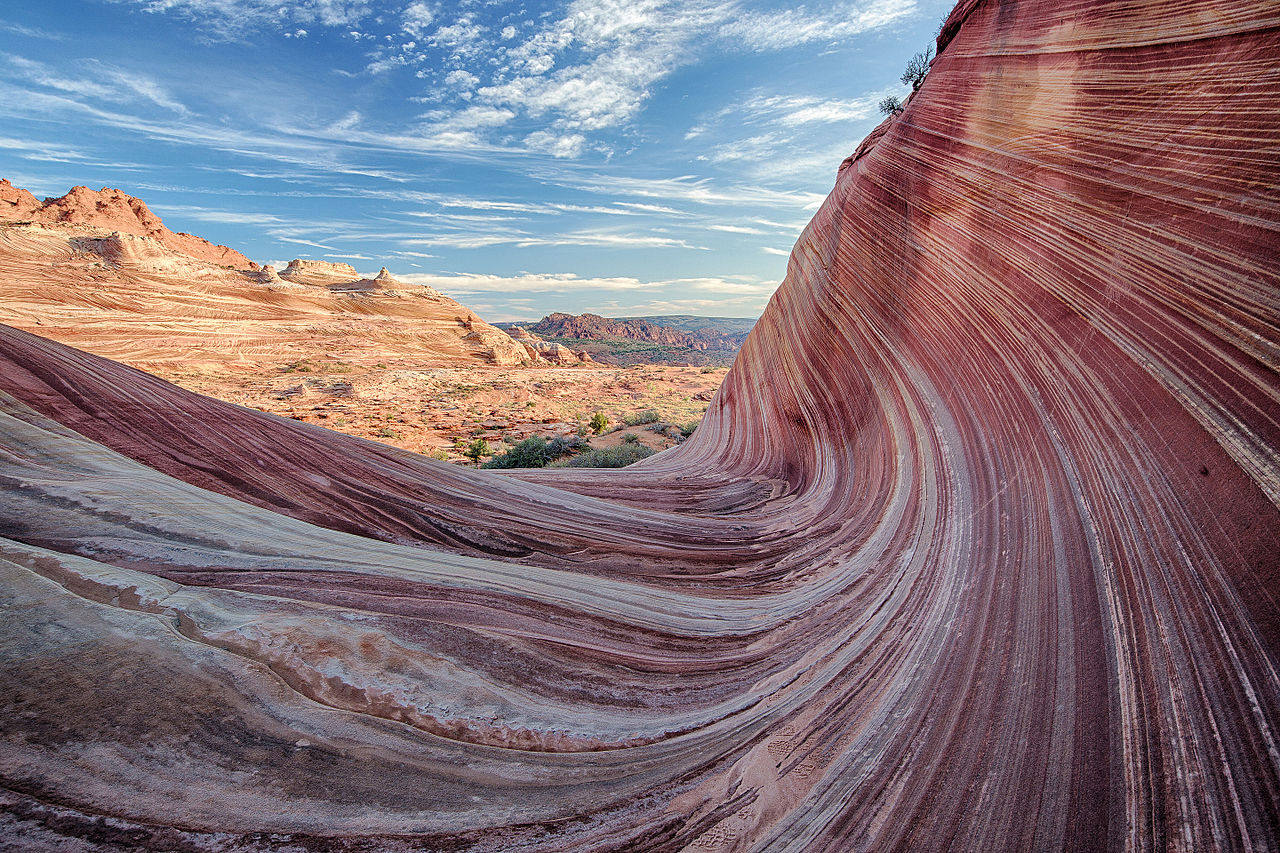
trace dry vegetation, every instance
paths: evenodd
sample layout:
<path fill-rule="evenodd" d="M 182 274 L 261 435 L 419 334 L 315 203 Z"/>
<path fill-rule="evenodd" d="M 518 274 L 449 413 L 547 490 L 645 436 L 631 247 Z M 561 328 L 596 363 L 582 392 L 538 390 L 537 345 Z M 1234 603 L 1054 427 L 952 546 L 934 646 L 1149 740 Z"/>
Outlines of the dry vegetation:
<path fill-rule="evenodd" d="M 638 414 L 652 409 L 664 423 L 686 425 L 699 419 L 727 370 L 669 366 L 548 368 L 438 367 L 391 362 L 362 365 L 342 360 L 315 358 L 245 373 L 220 366 L 195 369 L 157 365 L 151 371 L 182 387 L 242 405 L 455 462 L 464 462 L 464 444 L 481 436 L 499 453 L 509 444 L 537 434 L 549 438 L 583 432 L 595 411 L 603 412 L 610 422 L 604 433 L 588 437 L 593 448 L 618 445 L 623 432 L 636 432 L 641 443 L 660 451 L 680 441 L 677 428 L 660 432 L 640 426 L 619 428 Z"/>

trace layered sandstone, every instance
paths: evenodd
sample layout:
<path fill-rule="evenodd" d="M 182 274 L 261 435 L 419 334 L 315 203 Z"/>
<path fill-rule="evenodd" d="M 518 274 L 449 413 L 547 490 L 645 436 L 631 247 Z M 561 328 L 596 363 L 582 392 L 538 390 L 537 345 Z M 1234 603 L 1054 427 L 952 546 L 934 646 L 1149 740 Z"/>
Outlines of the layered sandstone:
<path fill-rule="evenodd" d="M 559 343 L 545 341 L 522 326 L 516 326 L 506 329 L 506 333 L 514 340 L 523 346 L 531 359 L 544 359 L 552 363 L 567 366 L 590 363 L 594 360 L 587 352 L 574 350 Z"/>
<path fill-rule="evenodd" d="M 0 181 L 0 222 L 28 222 L 36 224 L 70 226 L 151 238 L 170 250 L 200 261 L 244 270 L 252 264 L 246 257 L 228 247 L 215 244 L 194 235 L 169 230 L 144 202 L 117 189 L 105 188 L 95 191 L 83 186 L 73 187 L 65 196 L 48 198 L 39 203 L 28 191 L 13 186 L 6 178 Z"/>
<path fill-rule="evenodd" d="M 362 278 L 354 267 L 346 263 L 294 258 L 278 275 L 296 283 L 320 287 L 327 287 L 332 285 L 352 282 Z"/>
<path fill-rule="evenodd" d="M 5 732 L 0 747 L 9 828 L 52 848 L 110 837 L 141 849 L 806 850 L 1266 850 L 1280 848 L 1280 323 L 1280 201 L 1273 153 L 1280 126 L 1280 34 L 1270 2 L 964 2 L 943 27 L 939 55 L 921 89 L 850 158 L 791 256 L 786 277 L 693 437 L 632 469 L 498 474 L 461 469 L 183 392 L 144 374 L 20 331 L 0 329 L 0 509 Z"/>
<path fill-rule="evenodd" d="M 299 361 L 317 358 L 372 364 L 402 359 L 419 366 L 441 367 L 452 364 L 547 365 L 562 363 L 530 352 L 464 306 L 432 289 L 396 280 L 386 269 L 368 280 L 347 264 L 295 259 L 281 272 L 246 262 L 246 269 L 231 270 L 170 248 L 160 237 L 141 236 L 87 224 L 47 225 L 0 223 L 0 321 L 148 369 L 169 371 L 188 367 L 273 373 Z M 25 205 L 20 194 L 12 193 L 15 211 Z"/>

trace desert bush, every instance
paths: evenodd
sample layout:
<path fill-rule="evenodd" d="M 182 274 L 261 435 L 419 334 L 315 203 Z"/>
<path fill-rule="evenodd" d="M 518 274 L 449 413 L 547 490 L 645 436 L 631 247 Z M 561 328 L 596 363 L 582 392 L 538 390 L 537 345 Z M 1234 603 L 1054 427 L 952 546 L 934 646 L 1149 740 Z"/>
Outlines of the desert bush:
<path fill-rule="evenodd" d="M 705 366 L 700 369 L 700 374 L 708 374 L 715 373 L 717 369 L 713 366 Z"/>
<path fill-rule="evenodd" d="M 650 409 L 634 413 L 627 414 L 623 416 L 623 424 L 628 427 L 654 423 L 660 419 L 659 413 L 655 410 Z"/>
<path fill-rule="evenodd" d="M 685 424 L 684 424 L 679 427 L 681 433 L 684 438 L 691 436 L 695 432 L 701 421 L 691 421 Z"/>
<path fill-rule="evenodd" d="M 631 444 L 639 442 L 639 436 L 635 433 L 629 433 L 622 434 L 622 441 Z"/>
<path fill-rule="evenodd" d="M 491 455 L 493 450 L 485 439 L 477 438 L 467 445 L 462 454 L 478 463 L 480 458 Z"/>
<path fill-rule="evenodd" d="M 643 445 L 626 443 L 609 448 L 592 450 L 554 462 L 548 467 L 597 468 L 619 468 L 627 466 L 654 454 L 654 450 Z"/>
<path fill-rule="evenodd" d="M 571 454 L 585 446 L 585 442 L 576 436 L 566 437 L 558 437 L 549 441 L 539 435 L 520 441 L 504 453 L 497 455 L 479 467 L 494 469 L 525 468 L 541 468 L 558 459 Z"/>
<path fill-rule="evenodd" d="M 590 422 L 590 426 L 593 431 L 598 434 L 602 433 L 609 425 L 609 420 L 602 412 L 598 411 L 592 415 Z"/>

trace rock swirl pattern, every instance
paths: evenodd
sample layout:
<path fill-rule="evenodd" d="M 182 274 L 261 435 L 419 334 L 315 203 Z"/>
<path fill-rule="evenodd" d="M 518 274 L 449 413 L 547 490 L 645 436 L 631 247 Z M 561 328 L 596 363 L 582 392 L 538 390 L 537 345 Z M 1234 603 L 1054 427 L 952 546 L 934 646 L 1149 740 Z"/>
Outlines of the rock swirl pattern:
<path fill-rule="evenodd" d="M 210 850 L 1273 850 L 1280 846 L 1280 274 L 1280 8 L 1273 2 L 965 2 L 948 18 L 925 86 L 842 165 L 833 191 L 795 246 L 786 277 L 691 441 L 628 470 L 495 473 L 466 470 L 193 395 L 134 370 L 15 330 L 0 330 L 1 830 L 23 848 Z"/>

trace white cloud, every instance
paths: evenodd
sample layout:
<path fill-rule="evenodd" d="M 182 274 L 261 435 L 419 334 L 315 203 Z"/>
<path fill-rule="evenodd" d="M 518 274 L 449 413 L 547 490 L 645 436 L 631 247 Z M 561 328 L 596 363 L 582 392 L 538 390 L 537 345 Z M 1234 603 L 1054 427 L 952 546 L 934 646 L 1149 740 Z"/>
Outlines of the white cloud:
<path fill-rule="evenodd" d="M 885 93 L 877 92 L 853 99 L 826 99 L 810 96 L 756 95 L 736 107 L 723 112 L 736 111 L 742 113 L 747 121 L 762 122 L 789 127 L 813 123 L 836 123 L 862 120 L 875 115 L 877 102 Z"/>
<path fill-rule="evenodd" d="M 517 31 L 515 27 L 509 25 L 502 28 L 500 35 L 503 40 L 510 40 L 516 37 Z"/>
<path fill-rule="evenodd" d="M 163 217 L 175 215 L 185 219 L 224 224 L 250 224 L 265 225 L 282 223 L 286 221 L 277 216 L 268 214 L 246 213 L 214 209 L 198 206 L 153 204 L 151 208 Z"/>
<path fill-rule="evenodd" d="M 761 248 L 761 251 L 768 254 L 785 257 L 789 257 L 791 253 L 789 251 L 766 246 Z"/>
<path fill-rule="evenodd" d="M 482 41 L 483 29 L 475 23 L 471 16 L 465 14 L 453 23 L 439 28 L 426 40 L 429 45 L 448 52 L 455 57 L 469 57 L 480 53 L 483 47 Z"/>
<path fill-rule="evenodd" d="M 834 43 L 863 32 L 890 24 L 915 13 L 918 9 L 915 0 L 872 0 L 866 3 L 844 4 L 818 12 L 803 6 L 778 10 L 742 12 L 720 27 L 720 36 L 740 42 L 755 50 L 778 50 L 815 42 Z"/>
<path fill-rule="evenodd" d="M 504 230 L 490 227 L 478 232 L 444 233 L 426 236 L 417 236 L 402 241 L 405 246 L 442 247 L 465 249 L 484 248 L 501 245 L 512 245 L 520 248 L 565 246 L 637 249 L 670 248 L 705 251 L 706 247 L 695 245 L 683 239 L 659 234 L 641 234 L 595 229 L 584 229 L 555 234 L 537 234 L 516 230 Z"/>
<path fill-rule="evenodd" d="M 50 32 L 39 28 L 31 27 L 12 23 L 0 22 L 0 30 L 9 32 L 26 37 L 60 41 L 66 38 L 63 34 Z"/>
<path fill-rule="evenodd" d="M 463 69 L 456 69 L 446 75 L 445 80 L 446 84 L 464 91 L 469 91 L 474 89 L 479 80 L 477 76 Z"/>
<path fill-rule="evenodd" d="M 728 233 L 756 235 L 765 233 L 759 229 L 746 226 L 723 224 L 712 224 L 707 226 L 709 229 Z"/>
<path fill-rule="evenodd" d="M 56 71 L 46 64 L 11 54 L 0 54 L 8 67 L 8 75 L 34 85 L 82 97 L 117 103 L 146 102 L 186 116 L 189 110 L 174 98 L 164 87 L 152 78 L 94 60 L 86 60 L 84 64 L 89 72 L 88 76 L 80 77 L 67 76 L 66 71 Z"/>
<path fill-rule="evenodd" d="M 492 321 L 531 319 L 540 313 L 533 305 L 548 303 L 548 297 L 568 310 L 590 311 L 608 316 L 627 316 L 682 313 L 709 314 L 723 316 L 755 316 L 759 314 L 776 288 L 776 283 L 747 277 L 735 278 L 700 277 L 650 280 L 627 276 L 605 277 L 580 276 L 572 273 L 522 273 L 506 276 L 493 274 L 448 272 L 444 273 L 411 273 L 397 276 L 405 281 L 429 286 L 463 301 Z M 530 299 L 528 294 L 541 294 L 539 298 Z"/>
<path fill-rule="evenodd" d="M 578 156 L 584 147 L 586 140 L 584 136 L 576 133 L 558 134 L 541 130 L 526 136 L 524 142 L 531 149 L 546 152 L 557 158 L 570 158 Z"/>
<path fill-rule="evenodd" d="M 264 29 L 276 29 L 294 35 L 300 25 L 316 25 L 349 28 L 364 18 L 370 11 L 370 0 L 115 0 L 150 13 L 171 13 L 192 21 L 208 36 L 227 39 L 244 37 Z"/>
<path fill-rule="evenodd" d="M 683 176 L 672 178 L 643 178 L 597 174 L 580 178 L 574 177 L 550 178 L 563 184 L 613 196 L 627 196 L 676 200 L 705 205 L 759 205 L 782 206 L 805 210 L 816 209 L 824 199 L 824 195 L 812 192 L 775 189 L 757 186 L 717 186 L 708 179 Z"/>
<path fill-rule="evenodd" d="M 281 236 L 275 236 L 276 240 L 318 248 L 330 251 L 337 251 L 336 247 L 299 238 L 293 238 Z"/>
<path fill-rule="evenodd" d="M 16 152 L 12 155 L 26 159 L 60 162 L 75 162 L 89 160 L 88 156 L 79 150 L 60 145 L 13 138 L 0 137 L 0 150 Z"/>
<path fill-rule="evenodd" d="M 402 14 L 402 27 L 403 31 L 417 38 L 424 36 L 428 28 L 434 19 L 434 14 L 425 2 L 413 2 L 408 5 Z"/>
<path fill-rule="evenodd" d="M 534 117 L 550 115 L 553 129 L 564 131 L 591 131 L 617 126 L 632 118 L 651 94 L 654 84 L 694 58 L 693 41 L 695 35 L 726 15 L 724 4 L 703 0 L 675 4 L 652 0 L 573 0 L 562 18 L 535 34 L 508 54 L 519 74 L 506 81 L 480 89 L 479 94 L 493 103 L 517 105 Z M 550 73 L 557 55 L 573 56 L 576 61 Z"/>
<path fill-rule="evenodd" d="M 522 273 L 511 276 L 477 273 L 438 273 L 434 274 L 408 274 L 403 279 L 412 283 L 428 285 L 445 292 L 461 294 L 494 293 L 567 292 L 585 290 L 600 290 L 619 291 L 668 289 L 701 291 L 708 293 L 730 293 L 766 296 L 772 293 L 778 284 L 755 279 L 744 280 L 710 277 L 698 277 L 652 280 L 644 280 L 633 277 L 585 277 L 572 273 Z"/>

